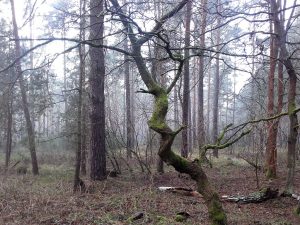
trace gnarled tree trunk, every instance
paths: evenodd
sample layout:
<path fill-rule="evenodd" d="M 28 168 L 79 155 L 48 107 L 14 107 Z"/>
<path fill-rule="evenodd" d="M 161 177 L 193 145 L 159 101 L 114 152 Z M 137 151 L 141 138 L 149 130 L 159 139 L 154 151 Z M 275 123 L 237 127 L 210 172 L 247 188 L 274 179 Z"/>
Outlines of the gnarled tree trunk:
<path fill-rule="evenodd" d="M 205 173 L 201 167 L 198 163 L 194 161 L 192 162 L 174 153 L 171 148 L 173 142 L 176 135 L 179 131 L 174 131 L 167 125 L 165 120 L 168 109 L 168 95 L 166 91 L 161 87 L 157 87 L 153 93 L 155 98 L 155 102 L 154 111 L 151 118 L 148 123 L 150 127 L 161 135 L 161 138 L 159 152 L 159 156 L 168 164 L 173 166 L 178 172 L 183 173 L 189 174 L 193 180 L 195 180 L 197 184 L 197 190 L 204 198 L 208 208 L 209 217 L 213 224 L 218 225 L 227 224 L 226 214 L 223 209 L 219 198 L 217 193 L 211 185 Z"/>
<path fill-rule="evenodd" d="M 171 148 L 175 137 L 183 128 L 173 131 L 166 122 L 166 117 L 168 110 L 168 95 L 176 83 L 181 73 L 184 61 L 181 57 L 174 57 L 171 52 L 170 57 L 174 60 L 179 62 L 178 72 L 171 84 L 168 88 L 163 87 L 156 81 L 153 78 L 147 67 L 146 62 L 143 58 L 141 52 L 141 47 L 145 42 L 149 41 L 160 28 L 165 21 L 170 18 L 183 8 L 189 0 L 182 0 L 170 11 L 160 18 L 150 33 L 143 37 L 139 38 L 135 35 L 131 26 L 131 21 L 124 14 L 117 0 L 110 0 L 114 7 L 128 33 L 128 36 L 132 45 L 132 52 L 129 54 L 133 57 L 141 77 L 148 90 L 140 90 L 144 93 L 149 93 L 153 95 L 155 99 L 153 114 L 148 122 L 150 128 L 160 134 L 161 140 L 158 154 L 164 162 L 173 166 L 178 172 L 190 175 L 192 179 L 196 181 L 198 192 L 204 197 L 208 210 L 210 219 L 214 225 L 226 225 L 227 223 L 226 215 L 223 209 L 217 193 L 209 182 L 207 177 L 200 165 L 195 161 L 192 162 L 174 153 Z"/>

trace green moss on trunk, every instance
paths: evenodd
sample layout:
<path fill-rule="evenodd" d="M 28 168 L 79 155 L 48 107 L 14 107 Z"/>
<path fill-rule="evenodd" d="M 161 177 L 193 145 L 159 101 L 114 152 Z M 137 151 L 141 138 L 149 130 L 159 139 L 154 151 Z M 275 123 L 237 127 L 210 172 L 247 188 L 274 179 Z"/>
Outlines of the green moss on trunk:
<path fill-rule="evenodd" d="M 214 194 L 213 197 L 210 202 L 208 208 L 209 213 L 209 217 L 212 222 L 212 225 L 225 225 L 227 224 L 227 220 L 226 215 L 223 209 L 219 199 L 217 195 Z"/>
<path fill-rule="evenodd" d="M 178 172 L 183 173 L 190 175 L 192 179 L 196 181 L 198 186 L 198 190 L 203 196 L 207 204 L 209 213 L 209 217 L 213 225 L 226 225 L 227 223 L 226 215 L 223 209 L 220 201 L 217 194 L 212 187 L 209 182 L 205 173 L 202 169 L 200 165 L 196 161 L 192 162 L 178 155 L 171 150 L 172 145 L 175 137 L 178 132 L 174 132 L 166 123 L 166 117 L 168 110 L 168 95 L 165 89 L 156 85 L 155 87 L 148 90 L 155 96 L 155 102 L 153 114 L 148 122 L 149 127 L 153 130 L 157 132 L 161 135 L 161 139 L 159 151 L 159 155 L 163 160 L 165 162 L 173 166 Z"/>
<path fill-rule="evenodd" d="M 295 102 L 290 102 L 288 105 L 288 114 L 290 115 L 294 114 L 296 109 L 296 105 Z"/>
<path fill-rule="evenodd" d="M 180 157 L 173 152 L 171 150 L 169 153 L 168 151 L 167 159 L 168 163 L 174 166 L 175 169 L 179 172 L 184 172 L 187 167 L 189 162 L 185 158 L 181 157 Z"/>
<path fill-rule="evenodd" d="M 152 116 L 148 122 L 149 127 L 154 130 L 158 132 L 164 130 L 162 129 L 168 128 L 167 124 L 165 123 L 165 119 L 168 109 L 168 96 L 165 90 L 163 89 L 159 89 L 155 91 L 157 92 L 155 95 L 155 103 L 154 110 Z"/>

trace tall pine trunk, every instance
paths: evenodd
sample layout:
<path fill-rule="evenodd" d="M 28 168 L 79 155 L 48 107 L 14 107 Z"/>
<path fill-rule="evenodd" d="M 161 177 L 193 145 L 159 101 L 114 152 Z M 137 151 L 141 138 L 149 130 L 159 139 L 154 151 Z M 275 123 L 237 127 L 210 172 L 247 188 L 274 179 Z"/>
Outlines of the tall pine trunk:
<path fill-rule="evenodd" d="M 217 51 L 216 58 L 216 69 L 214 79 L 214 88 L 213 107 L 213 126 L 212 128 L 213 142 L 216 143 L 218 136 L 218 131 L 219 103 L 219 98 L 220 78 L 220 58 L 219 60 L 220 54 L 219 55 L 220 47 L 220 38 L 221 33 L 219 28 L 217 31 L 216 50 Z M 221 6 L 221 0 L 217 0 L 217 6 L 218 12 L 220 12 Z M 214 157 L 218 157 L 218 149 L 214 149 L 213 151 L 213 155 Z M 220 16 L 218 16 L 217 21 L 217 26 L 220 26 L 221 22 L 221 20 Z"/>
<path fill-rule="evenodd" d="M 198 141 L 198 145 L 199 149 L 204 145 L 205 141 L 204 117 L 204 101 L 203 88 L 204 82 L 203 84 L 204 76 L 204 56 L 200 56 L 199 63 L 199 72 L 198 93 Z M 205 47 L 205 39 L 206 23 L 207 25 L 206 19 L 207 15 L 206 10 L 207 0 L 202 0 L 201 3 L 201 17 L 200 38 L 200 46 L 203 50 Z"/>
<path fill-rule="evenodd" d="M 5 170 L 7 170 L 9 166 L 11 156 L 12 144 L 12 114 L 13 116 L 12 107 L 12 102 L 11 91 L 9 91 L 7 98 L 7 105 L 6 103 L 7 109 L 7 119 L 6 142 L 5 159 Z"/>
<path fill-rule="evenodd" d="M 270 117 L 274 115 L 274 97 L 275 77 L 275 73 L 276 69 L 278 52 L 278 48 L 277 41 L 274 35 L 272 35 L 273 31 L 273 23 L 271 20 L 270 25 L 270 31 L 271 35 L 270 40 L 271 40 L 270 47 L 270 66 L 268 80 L 268 105 L 267 103 L 268 116 Z M 275 178 L 276 176 L 276 164 L 277 146 L 276 148 L 277 140 L 277 120 L 273 121 L 269 121 L 268 124 L 268 134 L 266 148 L 266 174 L 267 178 Z"/>
<path fill-rule="evenodd" d="M 38 163 L 36 154 L 35 137 L 35 133 L 34 128 L 32 124 L 30 112 L 28 106 L 27 94 L 26 91 L 24 81 L 23 73 L 20 60 L 21 55 L 21 49 L 19 37 L 18 30 L 15 13 L 14 0 L 10 0 L 11 6 L 12 17 L 13 27 L 13 33 L 15 40 L 15 55 L 19 60 L 17 60 L 15 65 L 16 71 L 18 77 L 21 94 L 22 102 L 23 109 L 26 123 L 26 127 L 27 131 L 29 148 L 31 157 L 32 167 L 32 172 L 34 175 L 38 175 L 39 173 Z"/>
<path fill-rule="evenodd" d="M 90 50 L 90 60 L 91 65 L 89 81 L 90 85 L 91 111 L 90 110 L 91 135 L 90 139 L 91 167 L 90 176 L 92 180 L 102 180 L 106 179 L 106 157 L 105 134 L 105 107 L 104 86 L 105 72 L 104 49 L 100 47 L 99 48 L 91 47 Z M 93 43 L 103 45 L 104 21 L 103 8 L 104 0 L 91 0 L 90 3 L 90 40 L 93 40 Z"/>
<path fill-rule="evenodd" d="M 125 81 L 126 109 L 126 151 L 127 157 L 128 159 L 132 157 L 132 153 L 134 146 L 134 131 L 132 121 L 133 123 L 132 112 L 131 94 L 130 75 L 130 68 L 129 57 L 126 55 L 124 55 L 125 67 L 124 69 Z M 127 38 L 125 41 L 124 49 L 127 51 L 128 51 L 128 47 Z"/>
<path fill-rule="evenodd" d="M 78 101 L 77 122 L 77 141 L 76 160 L 75 169 L 74 182 L 74 186 L 73 190 L 75 191 L 79 190 L 81 178 L 80 180 L 80 171 L 82 159 L 82 122 L 83 116 L 82 118 L 83 104 L 83 88 L 85 76 L 85 56 L 84 45 L 80 45 L 79 48 L 79 78 L 78 97 Z M 83 40 L 84 32 L 84 20 L 83 20 L 85 8 L 85 0 L 81 0 L 80 3 L 80 21 L 80 40 Z"/>
<path fill-rule="evenodd" d="M 183 96 L 182 115 L 183 125 L 187 128 L 183 130 L 182 135 L 182 143 L 181 156 L 185 157 L 185 159 L 188 155 L 190 147 L 189 138 L 189 130 L 191 129 L 189 124 L 190 118 L 190 85 L 189 64 L 189 58 L 188 60 L 189 54 L 189 49 L 186 48 L 190 45 L 190 27 L 192 8 L 192 4 L 191 0 L 187 2 L 186 6 L 185 27 L 185 33 L 184 46 L 185 44 L 184 56 L 187 60 L 186 60 L 184 64 L 183 85 Z"/>
<path fill-rule="evenodd" d="M 86 50 L 85 45 L 81 45 L 79 50 L 80 54 L 80 70 L 82 82 L 82 88 L 81 92 L 82 98 L 82 107 L 81 114 L 82 112 L 81 119 L 82 117 L 81 130 L 81 163 L 80 167 L 81 173 L 82 175 L 86 175 L 87 159 L 87 127 L 87 105 L 86 100 L 87 102 L 86 89 Z M 85 33 L 86 20 L 85 15 L 86 17 L 86 0 L 81 0 L 81 7 L 82 11 L 80 21 L 80 39 L 85 42 L 85 38 L 86 32 Z"/>
<path fill-rule="evenodd" d="M 125 54 L 124 57 L 125 64 L 124 65 L 125 86 L 125 90 L 126 110 L 126 151 L 127 159 L 131 158 L 132 156 L 132 152 L 134 148 L 134 131 L 133 116 L 132 109 L 133 111 L 131 99 L 132 101 L 132 99 L 130 75 L 130 64 L 128 55 Z M 127 37 L 124 42 L 124 50 L 127 51 L 129 50 L 128 41 Z M 126 6 L 126 0 L 123 0 L 123 4 Z M 126 7 L 124 8 L 126 12 Z"/>

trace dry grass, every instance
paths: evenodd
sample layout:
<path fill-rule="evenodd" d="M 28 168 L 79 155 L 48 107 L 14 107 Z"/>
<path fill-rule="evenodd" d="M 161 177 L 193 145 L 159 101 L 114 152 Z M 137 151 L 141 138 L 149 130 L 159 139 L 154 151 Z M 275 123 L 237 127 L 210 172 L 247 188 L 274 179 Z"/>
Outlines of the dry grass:
<path fill-rule="evenodd" d="M 198 211 L 202 212 L 206 210 L 203 204 L 197 204 L 197 200 L 190 198 L 157 192 L 157 186 L 161 184 L 172 183 L 167 174 L 164 178 L 160 176 L 147 176 L 138 173 L 134 175 L 123 176 L 114 179 L 110 178 L 106 181 L 93 183 L 86 181 L 92 193 L 80 194 L 73 194 L 72 189 L 72 181 L 73 175 L 72 168 L 43 165 L 39 176 L 10 174 L 1 176 L 0 193 L 0 224 L 87 224 L 129 224 L 133 223 L 140 224 L 179 224 L 174 221 L 177 212 L 183 211 Z M 145 216 L 137 222 L 132 222 L 130 217 L 137 212 L 144 212 Z M 205 215 L 199 220 L 204 222 Z"/>
<path fill-rule="evenodd" d="M 136 171 L 132 174 L 126 171 L 117 178 L 110 178 L 103 182 L 91 182 L 86 180 L 90 192 L 83 194 L 74 194 L 72 191 L 73 167 L 65 163 L 60 165 L 42 164 L 39 176 L 10 174 L 0 176 L 0 225 L 43 224 L 50 225 L 55 224 L 60 225 L 71 224 L 75 225 L 96 224 L 108 225 L 129 224 L 149 224 L 166 225 L 185 224 L 190 225 L 195 224 L 208 225 L 207 210 L 202 198 L 183 196 L 170 193 L 162 193 L 157 190 L 157 186 L 181 186 L 195 189 L 194 183 L 186 176 L 179 176 L 169 167 L 166 174 L 160 175 L 145 175 Z M 292 212 L 296 202 L 287 198 L 282 199 L 276 199 L 256 205 L 254 204 L 240 205 L 232 203 L 224 203 L 224 207 L 228 214 L 229 224 L 244 225 L 295 225 L 300 224 L 300 220 Z M 247 194 L 256 190 L 253 168 L 237 160 L 229 160 L 225 157 L 213 162 L 217 166 L 212 169 L 207 168 L 208 175 L 216 186 L 220 194 Z M 175 221 L 176 213 L 184 211 L 192 215 L 187 221 L 180 223 Z M 144 212 L 144 217 L 136 221 L 131 221 L 131 216 L 138 212 Z M 284 183 L 284 175 L 281 171 L 279 180 L 271 184 L 281 187 Z M 263 174 L 259 174 L 261 185 L 269 185 L 270 183 L 264 180 Z M 296 179 L 296 184 L 300 192 L 300 180 Z"/>

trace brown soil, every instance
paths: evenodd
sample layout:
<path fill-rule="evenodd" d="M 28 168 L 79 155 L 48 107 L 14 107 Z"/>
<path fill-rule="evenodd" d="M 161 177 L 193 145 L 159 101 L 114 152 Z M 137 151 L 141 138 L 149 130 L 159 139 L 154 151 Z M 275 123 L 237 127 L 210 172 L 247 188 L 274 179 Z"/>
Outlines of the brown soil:
<path fill-rule="evenodd" d="M 170 171 L 162 175 L 147 175 L 139 173 L 132 175 L 125 173 L 115 178 L 110 178 L 106 181 L 93 183 L 86 181 L 90 193 L 82 194 L 72 194 L 72 177 L 71 169 L 66 172 L 59 170 L 48 171 L 44 170 L 39 177 L 10 175 L 6 176 L 2 175 L 2 181 L 0 185 L 0 224 L 6 225 L 13 224 L 42 224 L 46 225 L 55 224 L 70 224 L 74 225 L 89 224 L 158 224 L 162 225 L 185 224 L 197 224 L 204 225 L 209 224 L 206 207 L 201 197 L 186 196 L 158 191 L 157 186 L 176 186 L 195 189 L 194 182 L 184 175 L 179 175 L 170 168 Z M 300 217 L 294 215 L 293 211 L 297 204 L 295 199 L 281 197 L 257 204 L 240 204 L 225 202 L 223 204 L 228 216 L 228 222 L 232 225 L 300 225 Z M 252 167 L 246 165 L 238 166 L 229 164 L 211 169 L 206 169 L 209 176 L 221 195 L 246 195 L 257 190 L 255 175 Z M 285 181 L 285 168 L 280 168 L 278 179 L 271 181 L 265 180 L 263 174 L 259 174 L 261 187 L 269 186 L 283 190 Z M 178 212 L 186 212 L 191 215 L 185 222 L 176 222 L 175 217 Z M 295 192 L 300 193 L 299 171 L 296 172 Z M 135 214 L 143 211 L 143 217 L 135 221 L 131 219 Z"/>

